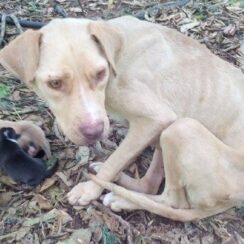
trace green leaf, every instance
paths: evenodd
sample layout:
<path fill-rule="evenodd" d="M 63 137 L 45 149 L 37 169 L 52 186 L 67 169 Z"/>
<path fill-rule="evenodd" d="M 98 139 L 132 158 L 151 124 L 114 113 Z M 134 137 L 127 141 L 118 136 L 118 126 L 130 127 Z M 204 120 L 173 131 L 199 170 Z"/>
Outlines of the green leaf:
<path fill-rule="evenodd" d="M 102 226 L 103 242 L 103 244 L 118 244 L 119 242 L 119 240 L 116 235 L 114 235 L 111 231 L 110 232 L 106 226 Z"/>
<path fill-rule="evenodd" d="M 228 0 L 228 5 L 233 6 L 240 6 L 240 0 Z"/>
<path fill-rule="evenodd" d="M 10 88 L 4 84 L 0 84 L 0 98 L 1 98 L 9 96 L 10 92 Z"/>
<path fill-rule="evenodd" d="M 57 217 L 57 212 L 54 208 L 53 210 L 45 214 L 40 217 L 39 217 L 28 219 L 25 221 L 24 220 L 23 226 L 26 227 L 30 227 L 34 225 L 39 224 L 41 222 L 48 222 L 48 221 L 53 219 Z"/>

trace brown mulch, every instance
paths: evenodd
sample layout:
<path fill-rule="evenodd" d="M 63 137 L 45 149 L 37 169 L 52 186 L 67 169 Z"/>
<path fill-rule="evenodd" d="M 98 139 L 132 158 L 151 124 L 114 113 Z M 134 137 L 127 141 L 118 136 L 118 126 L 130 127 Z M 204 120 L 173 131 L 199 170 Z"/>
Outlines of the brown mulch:
<path fill-rule="evenodd" d="M 60 161 L 60 168 L 57 174 L 45 182 L 33 191 L 17 184 L 4 175 L 0 173 L 0 243 L 103 243 L 107 244 L 118 243 L 244 243 L 244 209 L 239 207 L 205 220 L 185 224 L 162 218 L 144 211 L 123 212 L 119 214 L 114 213 L 102 205 L 99 200 L 84 208 L 73 208 L 65 200 L 64 196 L 77 182 L 86 180 L 82 172 L 87 171 L 89 163 L 95 161 L 103 161 L 114 151 L 126 134 L 127 129 L 112 121 L 110 134 L 109 138 L 90 147 L 77 147 L 66 140 L 58 130 L 53 116 L 45 103 L 38 98 L 35 94 L 1 68 L 0 73 L 0 119 L 19 120 L 31 120 L 41 126 L 51 144 L 53 155 Z M 13 14 L 19 18 L 47 22 L 53 18 L 66 16 L 73 17 L 100 18 L 107 19 L 118 16 L 129 14 L 176 29 L 198 40 L 209 48 L 216 54 L 237 66 L 241 66 L 243 62 L 244 44 L 244 2 L 235 0 L 227 1 L 188 1 L 187 5 L 181 6 L 182 1 L 172 1 L 166 5 L 170 1 L 128 0 L 69 0 L 58 0 L 54 1 L 42 0 L 9 0 L 0 2 L 0 13 Z M 152 156 L 152 149 L 148 148 L 129 170 L 131 174 L 137 177 L 145 172 Z M 7 43 L 19 33 L 15 27 L 7 25 L 3 43 Z"/>

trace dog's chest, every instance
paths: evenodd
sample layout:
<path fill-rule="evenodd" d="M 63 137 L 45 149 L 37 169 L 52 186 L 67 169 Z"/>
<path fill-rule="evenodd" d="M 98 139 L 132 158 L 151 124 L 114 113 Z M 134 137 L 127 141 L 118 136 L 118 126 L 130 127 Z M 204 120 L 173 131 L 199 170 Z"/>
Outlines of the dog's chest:
<path fill-rule="evenodd" d="M 123 116 L 118 113 L 110 111 L 109 110 L 109 115 L 110 119 L 111 119 L 124 126 L 128 126 L 128 122 Z"/>

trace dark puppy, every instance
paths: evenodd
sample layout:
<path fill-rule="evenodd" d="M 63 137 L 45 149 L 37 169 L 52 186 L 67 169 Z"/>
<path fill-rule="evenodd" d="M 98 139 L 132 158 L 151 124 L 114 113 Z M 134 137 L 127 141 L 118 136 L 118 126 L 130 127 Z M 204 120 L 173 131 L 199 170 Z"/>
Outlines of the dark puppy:
<path fill-rule="evenodd" d="M 41 183 L 45 178 L 50 177 L 54 174 L 58 167 L 58 161 L 51 169 L 47 169 L 46 163 L 42 160 L 38 158 L 33 158 L 27 153 L 18 145 L 17 140 L 20 136 L 11 128 L 2 128 L 0 131 L 0 168 L 4 171 L 11 177 L 15 180 L 22 182 L 34 187 Z"/>

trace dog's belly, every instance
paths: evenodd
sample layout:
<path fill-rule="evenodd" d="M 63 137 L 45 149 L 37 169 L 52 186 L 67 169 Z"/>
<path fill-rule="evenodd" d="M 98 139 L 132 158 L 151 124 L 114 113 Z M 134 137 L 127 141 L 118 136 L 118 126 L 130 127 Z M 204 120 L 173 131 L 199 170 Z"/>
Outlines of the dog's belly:
<path fill-rule="evenodd" d="M 217 72 L 211 80 L 211 77 L 203 78 L 201 76 L 195 77 L 196 81 L 193 83 L 194 79 L 189 82 L 189 87 L 185 88 L 183 83 L 178 83 L 178 87 L 174 87 L 175 91 L 173 92 L 177 93 L 176 99 L 172 100 L 170 97 L 168 100 L 176 114 L 180 117 L 189 117 L 199 121 L 207 128 L 226 144 L 235 147 L 244 147 L 244 96 L 243 85 L 232 78 L 231 73 L 224 76 Z M 181 93 L 185 91 L 185 95 Z M 235 77 L 234 73 L 232 77 Z"/>

